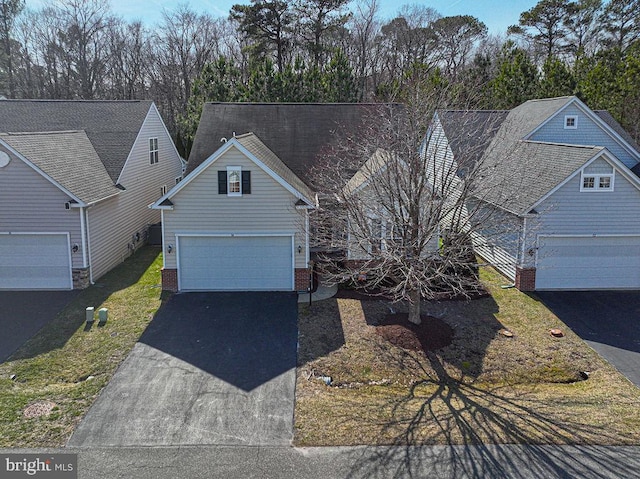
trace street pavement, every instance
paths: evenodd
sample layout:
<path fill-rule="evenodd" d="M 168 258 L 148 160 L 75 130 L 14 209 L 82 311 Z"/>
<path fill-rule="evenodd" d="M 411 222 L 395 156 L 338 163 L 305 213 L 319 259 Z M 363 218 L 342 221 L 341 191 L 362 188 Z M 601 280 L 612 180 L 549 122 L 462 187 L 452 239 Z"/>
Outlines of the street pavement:
<path fill-rule="evenodd" d="M 83 479 L 196 479 L 225 478 L 311 479 L 410 478 L 448 479 L 485 478 L 547 479 L 560 478 L 603 479 L 640 478 L 640 447 L 552 446 L 526 446 L 504 445 L 498 446 L 369 447 L 301 448 L 258 446 L 138 447 L 112 448 L 68 448 L 56 450 L 0 450 L 0 453 L 75 453 L 79 455 L 78 478 Z"/>

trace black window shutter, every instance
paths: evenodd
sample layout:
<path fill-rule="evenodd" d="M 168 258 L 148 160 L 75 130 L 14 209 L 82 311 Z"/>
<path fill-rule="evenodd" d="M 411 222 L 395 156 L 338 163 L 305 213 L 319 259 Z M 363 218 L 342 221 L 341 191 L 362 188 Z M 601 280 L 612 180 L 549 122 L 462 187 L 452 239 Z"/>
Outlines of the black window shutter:
<path fill-rule="evenodd" d="M 242 170 L 242 194 L 251 194 L 251 171 Z"/>
<path fill-rule="evenodd" d="M 227 172 L 223 170 L 219 170 L 218 173 L 218 194 L 227 194 Z"/>

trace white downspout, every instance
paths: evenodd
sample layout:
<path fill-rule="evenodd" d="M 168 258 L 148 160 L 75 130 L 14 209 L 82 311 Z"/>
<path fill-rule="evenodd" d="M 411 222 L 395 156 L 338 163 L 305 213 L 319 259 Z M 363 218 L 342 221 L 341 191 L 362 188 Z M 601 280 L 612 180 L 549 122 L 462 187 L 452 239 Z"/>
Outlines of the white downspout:
<path fill-rule="evenodd" d="M 83 268 L 88 268 L 87 255 L 87 240 L 85 220 L 85 207 L 80 207 L 79 211 L 80 213 L 81 236 L 83 261 Z"/>
<path fill-rule="evenodd" d="M 90 283 L 91 285 L 95 284 L 94 279 L 93 281 L 92 259 L 91 249 L 90 230 L 89 226 L 88 209 L 85 213 L 86 221 L 87 246 L 87 247 L 89 258 L 89 277 Z"/>
<path fill-rule="evenodd" d="M 162 249 L 163 265 L 163 269 L 167 268 L 166 267 L 166 260 L 167 254 L 165 250 L 166 246 L 165 241 L 165 228 L 164 213 L 164 209 L 161 209 L 161 237 Z"/>

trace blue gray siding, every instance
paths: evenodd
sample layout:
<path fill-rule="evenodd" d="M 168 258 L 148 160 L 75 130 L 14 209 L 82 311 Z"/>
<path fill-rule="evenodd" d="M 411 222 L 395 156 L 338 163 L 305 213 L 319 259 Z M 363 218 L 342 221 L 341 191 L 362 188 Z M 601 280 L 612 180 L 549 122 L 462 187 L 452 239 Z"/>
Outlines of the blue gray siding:
<path fill-rule="evenodd" d="M 637 163 L 637 159 L 617 141 L 603 130 L 601 126 L 597 124 L 575 105 L 570 105 L 559 113 L 553 118 L 533 134 L 529 139 L 536 141 L 552 142 L 569 144 L 602 146 L 607 148 L 610 151 L 628 167 L 631 168 Z M 578 125 L 577 129 L 564 129 L 564 120 L 566 115 L 577 115 L 578 119 Z"/>

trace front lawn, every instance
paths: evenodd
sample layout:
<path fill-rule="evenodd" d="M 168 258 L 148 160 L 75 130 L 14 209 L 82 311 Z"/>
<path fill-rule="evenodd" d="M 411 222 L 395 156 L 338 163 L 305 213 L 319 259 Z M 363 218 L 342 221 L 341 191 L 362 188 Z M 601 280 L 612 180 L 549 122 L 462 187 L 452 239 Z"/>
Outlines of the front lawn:
<path fill-rule="evenodd" d="M 455 332 L 451 345 L 436 350 L 414 351 L 396 347 L 376 333 L 376 326 L 388 315 L 402 308 L 380 300 L 331 299 L 300 309 L 300 337 L 295 418 L 295 443 L 299 446 L 343 445 L 470 444 L 638 444 L 640 440 L 640 391 L 576 336 L 533 296 L 500 286 L 507 281 L 491 269 L 482 270 L 482 279 L 492 296 L 472 301 L 425 303 L 425 313 L 445 321 Z M 557 327 L 565 334 L 560 338 L 552 336 L 549 331 Z M 505 329 L 514 333 L 512 338 L 500 333 Z"/>
<path fill-rule="evenodd" d="M 85 414 L 101 390 L 108 382 L 118 366 L 125 358 L 161 305 L 160 277 L 161 259 L 158 248 L 144 247 L 89 288 L 83 291 L 50 323 L 0 366 L 0 447 L 57 447 L 64 446 L 76 425 Z M 96 312 L 101 308 L 108 308 L 109 318 L 105 325 L 99 325 L 97 319 L 90 328 L 85 326 L 85 308 L 94 305 Z"/>

